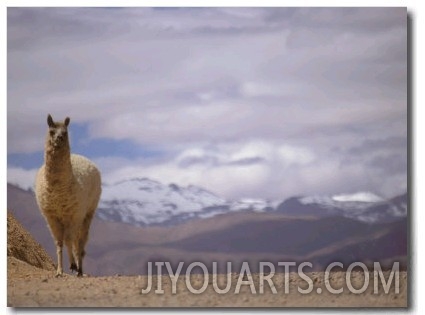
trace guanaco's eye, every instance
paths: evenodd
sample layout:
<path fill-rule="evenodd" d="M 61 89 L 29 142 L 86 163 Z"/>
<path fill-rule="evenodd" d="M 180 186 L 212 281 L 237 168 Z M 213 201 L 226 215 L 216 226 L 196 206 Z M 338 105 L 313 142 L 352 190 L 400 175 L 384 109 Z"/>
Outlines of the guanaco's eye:
<path fill-rule="evenodd" d="M 49 132 L 52 137 L 55 133 L 55 131 L 54 130 L 50 130 Z"/>

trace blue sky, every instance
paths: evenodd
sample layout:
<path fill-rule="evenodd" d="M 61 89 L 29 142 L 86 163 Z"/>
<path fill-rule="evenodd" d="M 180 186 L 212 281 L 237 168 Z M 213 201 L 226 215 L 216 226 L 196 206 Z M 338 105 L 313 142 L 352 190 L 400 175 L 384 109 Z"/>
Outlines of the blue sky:
<path fill-rule="evenodd" d="M 141 146 L 129 139 L 118 140 L 107 138 L 99 138 L 91 140 L 87 140 L 89 134 L 87 124 L 83 124 L 73 123 L 70 132 L 70 144 L 73 150 L 92 159 L 100 158 L 104 156 L 119 157 L 126 157 L 130 159 L 134 159 L 141 156 L 148 158 L 154 158 L 162 155 L 164 153 Z M 14 153 L 8 154 L 8 167 L 21 167 L 29 170 L 40 167 L 44 160 L 43 151 L 37 151 L 32 153 Z"/>
<path fill-rule="evenodd" d="M 47 113 L 51 113 L 57 121 L 71 116 L 70 133 L 73 152 L 88 156 L 98 164 L 105 182 L 112 182 L 132 177 L 148 177 L 166 183 L 193 184 L 202 186 L 229 199 L 251 197 L 278 200 L 294 195 L 321 194 L 333 195 L 366 191 L 388 198 L 405 191 L 407 186 L 407 42 L 406 8 L 234 8 L 166 9 L 136 8 L 107 9 L 99 8 L 8 8 L 8 95 L 7 118 L 8 181 L 30 188 L 36 170 L 42 162 Z"/>

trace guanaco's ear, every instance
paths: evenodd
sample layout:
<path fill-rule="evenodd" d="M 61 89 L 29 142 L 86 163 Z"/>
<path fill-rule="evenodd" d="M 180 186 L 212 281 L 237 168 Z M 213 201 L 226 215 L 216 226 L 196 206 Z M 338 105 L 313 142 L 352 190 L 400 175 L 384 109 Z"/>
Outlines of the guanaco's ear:
<path fill-rule="evenodd" d="M 52 116 L 49 114 L 48 113 L 47 122 L 49 127 L 53 127 L 55 126 Z"/>
<path fill-rule="evenodd" d="M 64 121 L 65 126 L 68 126 L 70 122 L 70 118 L 68 117 L 66 117 Z"/>

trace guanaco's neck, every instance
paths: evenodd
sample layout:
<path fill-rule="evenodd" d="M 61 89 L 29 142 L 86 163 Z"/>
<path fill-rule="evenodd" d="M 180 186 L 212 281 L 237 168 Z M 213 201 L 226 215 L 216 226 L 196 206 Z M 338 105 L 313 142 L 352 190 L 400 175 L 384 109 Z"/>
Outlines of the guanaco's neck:
<path fill-rule="evenodd" d="M 46 141 L 46 145 L 44 158 L 45 160 L 45 174 L 48 181 L 51 180 L 58 181 L 56 180 L 65 181 L 71 179 L 72 175 L 72 170 L 70 156 L 70 150 L 69 143 L 65 143 L 60 147 L 55 147 Z"/>

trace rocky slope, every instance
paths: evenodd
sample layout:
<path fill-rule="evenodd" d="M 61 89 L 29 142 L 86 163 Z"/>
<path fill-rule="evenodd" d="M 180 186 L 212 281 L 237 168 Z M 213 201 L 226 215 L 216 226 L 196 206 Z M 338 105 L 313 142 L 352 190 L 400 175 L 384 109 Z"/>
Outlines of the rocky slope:
<path fill-rule="evenodd" d="M 19 222 L 14 218 L 12 214 L 8 213 L 7 216 L 7 254 L 8 258 L 13 258 L 24 262 L 35 267 L 47 270 L 55 270 L 53 261 L 41 245 L 35 241 L 31 234 L 25 230 Z"/>

